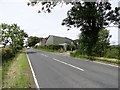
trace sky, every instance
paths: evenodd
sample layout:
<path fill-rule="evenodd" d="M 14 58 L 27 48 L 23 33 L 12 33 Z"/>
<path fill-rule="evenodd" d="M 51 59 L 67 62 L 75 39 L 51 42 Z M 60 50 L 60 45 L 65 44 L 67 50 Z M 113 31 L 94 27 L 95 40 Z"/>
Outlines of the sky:
<path fill-rule="evenodd" d="M 37 5 L 33 7 L 31 6 L 27 6 L 27 2 L 30 0 L 0 0 L 0 23 L 4 23 L 11 24 L 15 23 L 23 29 L 30 36 L 46 37 L 50 35 L 54 35 L 63 37 L 67 37 L 74 40 L 77 39 L 78 39 L 79 33 L 80 35 L 80 30 L 75 28 L 72 28 L 72 29 L 68 31 L 66 26 L 62 26 L 61 24 L 63 19 L 67 17 L 67 11 L 72 7 L 69 5 L 59 5 L 54 8 L 51 13 L 37 13 L 40 8 L 40 5 Z M 118 28 L 112 27 L 107 29 L 110 30 L 110 35 L 112 35 L 112 39 L 111 37 L 110 42 L 112 44 L 117 44 L 118 42 Z M 118 6 L 118 0 L 111 0 L 112 5 L 113 9 L 115 6 Z"/>

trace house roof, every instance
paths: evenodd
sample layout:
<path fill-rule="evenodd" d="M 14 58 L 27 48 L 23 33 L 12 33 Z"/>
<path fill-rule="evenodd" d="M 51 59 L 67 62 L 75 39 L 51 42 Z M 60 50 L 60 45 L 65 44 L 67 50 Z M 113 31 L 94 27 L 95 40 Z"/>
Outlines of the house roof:
<path fill-rule="evenodd" d="M 59 45 L 64 43 L 71 44 L 72 41 L 74 44 L 74 41 L 66 37 L 55 36 L 53 35 L 49 35 L 48 39 L 47 40 L 46 45 L 51 45 L 51 44 L 55 45 Z"/>

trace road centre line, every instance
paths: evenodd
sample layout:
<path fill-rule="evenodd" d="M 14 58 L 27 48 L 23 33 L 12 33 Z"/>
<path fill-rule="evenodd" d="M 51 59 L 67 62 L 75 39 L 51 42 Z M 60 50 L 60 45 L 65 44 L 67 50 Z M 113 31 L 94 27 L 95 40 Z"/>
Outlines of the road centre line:
<path fill-rule="evenodd" d="M 53 60 L 57 61 L 64 64 L 72 67 L 81 71 L 84 71 L 84 69 L 80 68 L 70 64 L 57 59 L 53 58 Z"/>
<path fill-rule="evenodd" d="M 120 66 L 118 65 L 114 65 L 102 62 L 96 61 L 92 61 L 85 59 L 81 61 L 85 61 L 89 62 L 87 61 L 91 62 L 104 65 L 113 67 L 120 68 Z M 81 58 L 73 58 L 77 60 L 83 59 Z M 42 55 L 46 57 L 49 57 L 47 55 L 41 54 Z M 50 53 L 54 55 L 56 54 L 54 53 Z M 68 56 L 66 57 L 70 57 L 72 56 Z M 58 55 L 57 53 L 56 55 Z M 64 56 L 63 54 L 62 56 Z"/>
<path fill-rule="evenodd" d="M 43 56 L 48 57 L 48 56 L 44 54 L 40 54 Z"/>

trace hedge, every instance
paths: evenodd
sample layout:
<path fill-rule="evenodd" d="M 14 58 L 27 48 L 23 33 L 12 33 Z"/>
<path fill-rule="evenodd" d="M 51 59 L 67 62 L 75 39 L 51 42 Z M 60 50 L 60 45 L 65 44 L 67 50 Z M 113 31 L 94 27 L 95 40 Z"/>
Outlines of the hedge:
<path fill-rule="evenodd" d="M 106 54 L 103 56 L 109 58 L 113 58 L 118 59 L 119 57 L 119 49 L 117 48 L 109 48 L 106 50 Z"/>
<path fill-rule="evenodd" d="M 2 57 L 2 62 L 4 62 L 11 58 L 15 56 L 15 54 L 12 49 L 8 48 L 3 48 L 0 50 L 1 52 L 0 53 Z"/>
<path fill-rule="evenodd" d="M 67 50 L 75 50 L 75 46 L 73 45 L 67 45 Z"/>
<path fill-rule="evenodd" d="M 104 58 L 104 56 L 102 60 L 100 57 L 89 56 L 85 55 L 81 55 L 75 52 L 71 52 L 70 55 L 73 57 L 79 58 L 83 58 L 88 59 L 94 61 L 101 61 L 111 63 L 120 65 L 120 60 L 111 60 L 108 58 Z"/>
<path fill-rule="evenodd" d="M 49 48 L 47 49 L 58 50 L 63 49 L 63 46 L 61 45 L 50 45 L 45 47 Z"/>

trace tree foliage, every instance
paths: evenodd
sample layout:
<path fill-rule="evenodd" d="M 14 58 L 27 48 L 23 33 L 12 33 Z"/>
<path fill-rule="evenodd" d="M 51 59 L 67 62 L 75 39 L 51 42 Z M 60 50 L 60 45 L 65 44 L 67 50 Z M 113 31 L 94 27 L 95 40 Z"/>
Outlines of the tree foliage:
<path fill-rule="evenodd" d="M 29 5 L 34 6 L 40 3 L 41 3 L 42 6 L 41 9 L 37 12 L 40 13 L 43 11 L 43 12 L 47 12 L 50 13 L 53 8 L 59 4 L 63 4 L 64 3 L 68 4 L 74 1 L 77 1 L 75 0 L 28 0 L 31 1 L 27 3 L 28 7 Z"/>
<path fill-rule="evenodd" d="M 111 35 L 109 35 L 109 31 L 105 29 L 104 29 L 100 30 L 100 31 L 98 35 L 98 41 L 96 43 L 95 47 L 91 48 L 91 55 L 96 56 L 104 56 L 106 54 L 106 50 L 108 47 L 110 43 L 109 44 L 110 37 L 111 39 Z M 79 38 L 80 42 L 79 40 L 80 44 L 80 47 L 79 48 L 80 54 L 85 54 L 90 55 L 87 53 L 89 53 L 88 49 L 89 47 L 89 39 L 86 39 L 84 34 L 82 33 L 81 33 Z"/>
<path fill-rule="evenodd" d="M 82 3 L 78 2 L 68 11 L 67 16 L 68 17 L 64 19 L 62 25 L 66 25 L 68 27 L 74 26 L 75 27 L 80 28 L 80 30 L 81 30 L 85 40 L 86 40 L 85 43 L 87 40 L 87 44 L 85 48 L 86 48 L 88 53 L 86 54 L 91 55 L 92 50 L 95 46 L 97 41 L 98 41 L 99 33 L 100 30 L 105 28 L 105 26 L 106 26 L 110 23 L 108 19 L 109 15 L 107 15 L 107 12 L 110 12 L 111 8 L 111 4 L 107 2 L 103 3 L 102 2 L 98 3 L 94 2 L 84 2 Z"/>
<path fill-rule="evenodd" d="M 34 46 L 36 46 L 34 45 L 40 42 L 40 38 L 35 36 L 30 36 L 28 39 L 28 46 L 31 46 L 29 47 Z"/>
<path fill-rule="evenodd" d="M 12 24 L 10 25 L 3 23 L 0 25 L 0 30 L 2 33 L 2 37 L 1 42 L 4 46 L 5 47 L 8 43 L 12 48 L 17 49 L 22 48 L 24 43 L 24 39 L 28 36 L 24 31 L 25 30 L 20 29 L 20 27 L 16 24 Z"/>
<path fill-rule="evenodd" d="M 87 0 L 68 0 L 70 1 L 62 0 L 51 0 L 48 2 L 44 0 L 31 0 L 29 4 L 27 5 L 33 5 L 33 6 L 39 3 L 43 4 L 42 5 L 42 11 L 51 12 L 51 9 L 55 7 L 58 3 L 61 3 L 72 4 L 72 8 L 67 12 L 67 18 L 64 19 L 62 23 L 62 25 L 66 25 L 69 29 L 70 28 L 73 26 L 77 28 L 80 28 L 81 31 L 83 36 L 86 41 L 84 41 L 86 47 L 82 47 L 87 49 L 87 54 L 90 55 L 92 54 L 92 49 L 96 46 L 98 39 L 100 30 L 105 29 L 105 28 L 110 26 L 111 23 L 115 24 L 116 26 L 117 24 L 120 29 L 120 15 L 119 10 L 120 12 L 120 7 L 116 7 L 115 10 L 112 10 L 111 8 L 111 4 L 108 2 L 100 2 L 97 0 L 92 0 L 95 2 L 87 2 Z M 40 10 L 39 12 L 41 12 Z"/>
<path fill-rule="evenodd" d="M 29 7 L 29 5 L 34 6 L 40 3 L 42 4 L 40 5 L 42 5 L 40 10 L 37 12 L 39 13 L 43 12 L 42 11 L 50 13 L 53 8 L 59 4 L 67 4 L 65 5 L 70 4 L 74 7 L 75 6 L 76 8 L 76 3 L 79 4 L 77 3 L 84 5 L 84 3 L 89 3 L 85 5 L 87 6 L 90 2 L 88 1 L 90 0 L 29 0 L 28 5 Z M 106 14 L 108 15 L 106 16 L 110 16 L 106 19 L 110 21 L 109 23 L 113 23 L 117 25 L 118 25 L 119 29 L 120 27 L 120 7 L 115 7 L 115 10 L 112 10 L 108 12 L 108 10 Z M 104 1 L 102 0 L 92 0 L 91 4 L 92 3 L 94 3 L 98 5 L 96 8 L 101 8 L 102 13 L 103 11 L 102 10 L 110 8 L 108 9 L 112 9 L 111 8 L 110 4 L 111 5 L 109 2 L 109 0 Z M 105 23 L 109 26 L 107 23 L 109 22 Z M 104 11 L 103 15 L 105 13 Z M 90 13 L 92 13 L 91 11 Z"/>
<path fill-rule="evenodd" d="M 110 44 L 109 41 L 110 43 L 110 38 L 113 36 L 109 35 L 109 31 L 105 29 L 101 29 L 103 30 L 100 30 L 98 40 L 95 47 L 93 49 L 93 55 L 96 56 L 105 56 L 107 48 L 108 48 Z"/>

